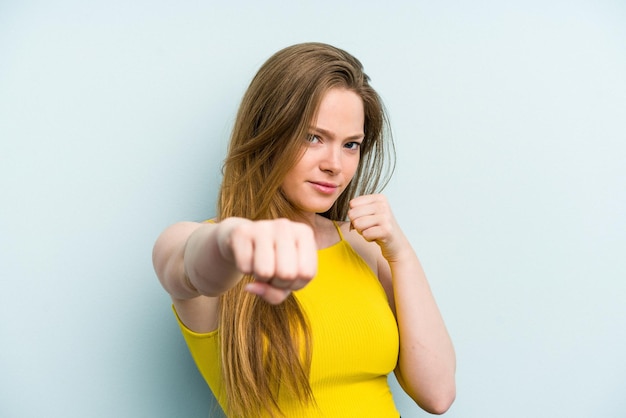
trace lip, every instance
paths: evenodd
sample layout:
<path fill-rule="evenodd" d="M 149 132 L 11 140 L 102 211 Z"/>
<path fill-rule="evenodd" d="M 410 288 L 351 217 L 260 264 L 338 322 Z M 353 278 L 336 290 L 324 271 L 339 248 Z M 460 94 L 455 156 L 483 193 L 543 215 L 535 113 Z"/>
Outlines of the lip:
<path fill-rule="evenodd" d="M 323 182 L 312 181 L 308 182 L 313 186 L 314 189 L 324 194 L 332 194 L 337 190 L 339 186 L 335 184 L 331 183 Z"/>

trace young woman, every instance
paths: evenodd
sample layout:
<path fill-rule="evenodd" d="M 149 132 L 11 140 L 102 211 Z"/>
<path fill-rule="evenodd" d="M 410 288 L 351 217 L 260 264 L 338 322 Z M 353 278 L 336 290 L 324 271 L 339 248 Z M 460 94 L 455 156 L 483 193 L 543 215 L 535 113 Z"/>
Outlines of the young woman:
<path fill-rule="evenodd" d="M 374 193 L 388 180 L 390 143 L 382 104 L 358 60 L 344 51 L 325 44 L 309 43 L 288 47 L 272 56 L 260 69 L 247 90 L 238 113 L 224 166 L 216 219 L 204 223 L 180 222 L 166 229 L 154 244 L 153 259 L 156 273 L 170 296 L 183 334 L 200 370 L 228 417 L 399 417 L 386 378 L 392 370 L 405 392 L 429 413 L 444 413 L 455 398 L 455 356 L 453 347 L 417 256 L 398 225 L 384 196 Z"/>

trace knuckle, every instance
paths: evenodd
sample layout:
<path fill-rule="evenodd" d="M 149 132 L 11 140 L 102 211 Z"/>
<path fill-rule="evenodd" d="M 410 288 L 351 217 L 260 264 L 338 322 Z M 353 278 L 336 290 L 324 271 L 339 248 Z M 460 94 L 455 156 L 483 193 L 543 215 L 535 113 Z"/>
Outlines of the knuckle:
<path fill-rule="evenodd" d="M 274 275 L 274 271 L 271 269 L 264 267 L 256 267 L 254 271 L 254 276 L 258 279 L 266 282 L 267 281 L 271 279 Z"/>
<path fill-rule="evenodd" d="M 267 283 L 273 278 L 273 275 L 272 274 L 262 273 L 255 272 L 254 275 L 255 279 Z"/>
<path fill-rule="evenodd" d="M 285 218 L 279 218 L 274 221 L 274 225 L 280 230 L 288 229 L 291 223 L 292 222 Z"/>
<path fill-rule="evenodd" d="M 254 229 L 254 224 L 252 223 L 242 223 L 233 227 L 232 233 L 233 239 L 242 238 L 247 238 L 251 236 Z"/>
<path fill-rule="evenodd" d="M 282 281 L 292 281 L 296 279 L 297 277 L 297 272 L 292 268 L 282 268 L 276 270 L 276 277 L 280 279 Z"/>
<path fill-rule="evenodd" d="M 313 229 L 306 225 L 303 225 L 304 231 L 303 233 L 306 239 L 307 239 L 310 241 L 314 241 L 315 237 L 313 230 Z"/>

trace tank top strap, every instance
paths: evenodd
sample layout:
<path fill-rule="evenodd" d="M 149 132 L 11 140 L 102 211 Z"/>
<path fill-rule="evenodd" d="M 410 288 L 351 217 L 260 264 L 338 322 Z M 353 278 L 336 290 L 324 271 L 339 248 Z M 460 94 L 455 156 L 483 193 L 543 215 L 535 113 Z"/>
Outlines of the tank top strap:
<path fill-rule="evenodd" d="M 344 237 L 342 233 L 341 229 L 337 221 L 333 220 L 332 221 L 339 235 L 340 239 L 340 241 L 344 241 Z"/>

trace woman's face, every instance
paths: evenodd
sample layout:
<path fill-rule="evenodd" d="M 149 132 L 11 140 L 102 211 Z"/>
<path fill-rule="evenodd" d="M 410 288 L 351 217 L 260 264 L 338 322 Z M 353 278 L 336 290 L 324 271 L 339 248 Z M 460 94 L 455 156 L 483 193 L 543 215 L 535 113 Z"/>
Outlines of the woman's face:
<path fill-rule="evenodd" d="M 362 99 L 355 92 L 342 88 L 332 88 L 324 95 L 319 107 L 317 117 L 311 124 L 307 138 L 301 138 L 305 143 L 306 150 L 301 158 L 287 174 L 281 188 L 285 196 L 293 205 L 304 213 L 322 213 L 327 211 L 350 183 L 357 169 L 360 157 L 360 146 L 364 138 L 364 111 Z"/>

